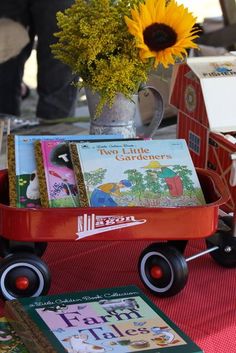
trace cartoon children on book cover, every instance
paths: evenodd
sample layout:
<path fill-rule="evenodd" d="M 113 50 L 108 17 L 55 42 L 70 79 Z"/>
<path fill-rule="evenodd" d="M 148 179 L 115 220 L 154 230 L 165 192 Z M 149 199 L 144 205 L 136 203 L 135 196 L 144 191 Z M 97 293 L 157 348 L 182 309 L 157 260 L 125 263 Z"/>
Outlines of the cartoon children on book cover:
<path fill-rule="evenodd" d="M 77 144 L 78 152 L 83 173 L 84 182 L 90 206 L 96 207 L 111 206 L 136 206 L 157 207 L 201 205 L 205 203 L 201 187 L 186 144 L 184 140 L 152 140 L 144 141 L 134 141 L 118 142 L 114 143 L 110 142 L 102 143 Z"/>
<path fill-rule="evenodd" d="M 69 353 L 80 353 L 109 352 L 118 353 L 139 352 L 152 349 L 156 353 L 158 348 L 175 347 L 182 345 L 187 345 L 186 341 L 160 316 L 138 295 L 119 298 L 113 297 L 107 299 L 104 297 L 98 296 L 96 301 L 88 296 L 86 296 L 86 300 L 81 300 L 70 303 L 70 300 L 64 302 L 60 300 L 57 304 L 53 304 L 36 309 L 37 312 L 53 334 L 57 339 Z"/>

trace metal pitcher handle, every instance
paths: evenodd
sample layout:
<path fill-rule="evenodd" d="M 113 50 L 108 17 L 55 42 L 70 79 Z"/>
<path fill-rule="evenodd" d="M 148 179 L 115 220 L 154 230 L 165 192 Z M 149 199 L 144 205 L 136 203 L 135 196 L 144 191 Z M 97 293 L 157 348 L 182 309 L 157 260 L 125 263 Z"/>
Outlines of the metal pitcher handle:
<path fill-rule="evenodd" d="M 142 124 L 142 118 L 140 114 L 140 110 L 136 113 L 139 115 L 136 119 L 137 126 L 136 127 L 137 135 L 141 136 L 142 137 L 153 137 L 153 136 L 156 132 L 163 118 L 164 112 L 164 103 L 163 98 L 159 91 L 154 87 L 149 85 L 144 85 L 140 88 L 139 92 L 146 91 L 148 96 L 151 90 L 152 93 L 154 98 L 154 109 L 153 116 L 151 121 L 147 126 Z"/>

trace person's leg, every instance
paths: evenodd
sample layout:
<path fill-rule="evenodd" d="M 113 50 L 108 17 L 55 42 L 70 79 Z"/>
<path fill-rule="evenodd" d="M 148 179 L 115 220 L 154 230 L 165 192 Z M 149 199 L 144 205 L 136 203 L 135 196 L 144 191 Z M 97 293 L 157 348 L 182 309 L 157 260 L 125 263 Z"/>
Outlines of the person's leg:
<path fill-rule="evenodd" d="M 1 64 L 0 65 L 0 113 L 16 115 L 20 115 L 21 91 L 21 85 L 24 69 L 24 65 L 30 53 L 31 49 L 31 44 L 28 44 L 21 52 L 19 55 Z M 0 0 L 0 18 L 9 18 L 22 24 L 26 27 L 30 26 L 29 25 L 29 17 L 27 11 L 28 0 Z"/>
<path fill-rule="evenodd" d="M 21 87 L 21 96 L 22 100 L 24 100 L 29 97 L 30 93 L 30 89 L 28 85 L 23 81 L 22 80 Z"/>
<path fill-rule="evenodd" d="M 53 57 L 50 47 L 51 44 L 56 42 L 56 39 L 53 34 L 58 31 L 56 20 L 56 12 L 62 11 L 73 3 L 73 0 L 31 0 L 32 5 L 31 10 L 35 25 L 36 33 L 38 37 L 37 50 L 38 74 L 38 87 L 37 87 L 39 98 L 37 109 L 37 117 L 50 120 L 74 116 L 77 90 L 72 84 L 74 78 L 69 67 L 64 64 Z"/>

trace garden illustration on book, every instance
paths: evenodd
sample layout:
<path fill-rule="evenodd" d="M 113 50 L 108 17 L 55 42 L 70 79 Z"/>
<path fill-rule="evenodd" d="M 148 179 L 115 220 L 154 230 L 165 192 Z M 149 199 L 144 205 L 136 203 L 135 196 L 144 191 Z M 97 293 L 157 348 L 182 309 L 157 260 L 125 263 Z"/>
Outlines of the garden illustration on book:
<path fill-rule="evenodd" d="M 109 206 L 130 206 L 159 207 L 177 206 L 203 204 L 202 195 L 200 188 L 196 188 L 191 178 L 192 172 L 186 166 L 176 165 L 169 167 L 163 165 L 162 167 L 158 161 L 154 161 L 143 167 L 144 171 L 143 173 L 140 169 L 128 169 L 123 171 L 126 178 L 117 182 L 118 187 L 116 187 L 116 181 L 109 183 L 105 183 L 107 169 L 99 168 L 90 172 L 85 172 L 84 177 L 91 205 L 97 207 L 101 206 L 99 200 L 100 195 L 104 192 L 106 192 L 113 197 L 113 203 L 110 199 Z M 127 189 L 120 192 L 119 186 Z M 94 187 L 98 187 L 99 190 L 95 191 Z M 157 170 L 161 168 L 161 172 Z"/>
<path fill-rule="evenodd" d="M 111 206 L 134 206 L 155 207 L 188 206 L 201 205 L 205 203 L 203 194 L 193 165 L 184 141 L 180 140 L 153 141 L 130 141 L 130 143 L 116 143 L 99 144 L 95 143 L 87 144 L 77 144 L 84 183 L 88 200 L 90 206 L 94 207 Z"/>

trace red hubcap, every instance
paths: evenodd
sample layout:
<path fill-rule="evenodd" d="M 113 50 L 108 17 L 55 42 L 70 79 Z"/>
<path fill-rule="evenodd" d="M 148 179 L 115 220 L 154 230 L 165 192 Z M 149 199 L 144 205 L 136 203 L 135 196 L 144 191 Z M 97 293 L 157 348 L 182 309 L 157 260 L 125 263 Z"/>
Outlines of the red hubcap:
<path fill-rule="evenodd" d="M 158 279 L 159 279 L 163 277 L 163 272 L 161 268 L 162 267 L 157 266 L 153 266 L 151 269 L 150 273 L 153 278 Z"/>
<path fill-rule="evenodd" d="M 23 277 L 18 277 L 15 282 L 16 288 L 22 290 L 23 290 L 27 289 L 29 285 L 29 281 L 27 277 L 21 276 Z"/>

